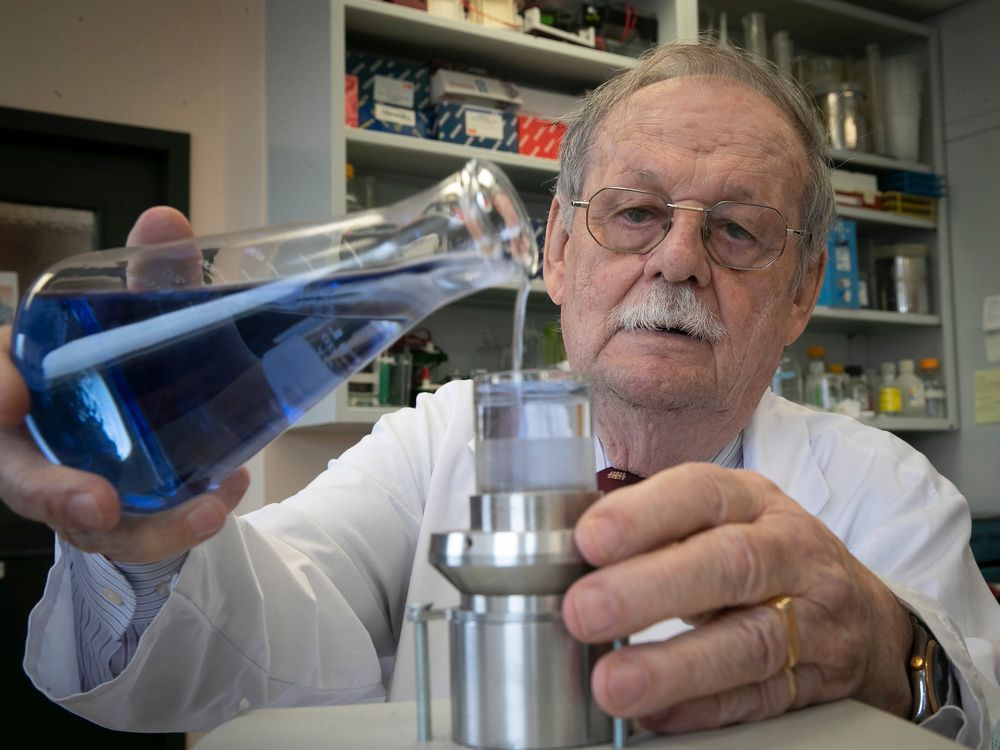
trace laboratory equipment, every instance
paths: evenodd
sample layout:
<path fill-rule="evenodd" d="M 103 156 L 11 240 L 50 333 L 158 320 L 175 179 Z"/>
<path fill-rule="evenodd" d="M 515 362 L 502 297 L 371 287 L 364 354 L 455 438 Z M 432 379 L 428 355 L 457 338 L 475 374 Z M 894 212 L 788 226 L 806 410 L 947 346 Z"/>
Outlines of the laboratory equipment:
<path fill-rule="evenodd" d="M 895 379 L 901 395 L 901 415 L 906 416 L 912 416 L 921 417 L 926 415 L 926 400 L 924 383 L 916 373 L 915 362 L 911 359 L 901 359 L 898 364 L 899 376 Z"/>
<path fill-rule="evenodd" d="M 902 393 L 896 381 L 896 365 L 892 362 L 883 362 L 880 366 L 881 374 L 879 392 L 879 414 L 898 416 L 902 411 Z"/>
<path fill-rule="evenodd" d="M 920 374 L 924 382 L 926 409 L 926 416 L 934 418 L 945 418 L 947 413 L 946 389 L 941 377 L 939 360 L 935 357 L 928 357 L 920 360 Z"/>
<path fill-rule="evenodd" d="M 431 737 L 426 629 L 430 620 L 446 618 L 449 630 L 450 652 L 452 740 L 468 747 L 538 749 L 587 746 L 611 740 L 613 720 L 596 706 L 590 691 L 590 669 L 609 646 L 579 644 L 567 632 L 561 616 L 562 594 L 589 569 L 572 540 L 576 520 L 597 498 L 589 384 L 583 376 L 559 370 L 526 370 L 482 375 L 475 380 L 476 445 L 476 493 L 470 499 L 470 528 L 432 534 L 429 555 L 430 561 L 461 593 L 458 607 L 434 611 L 431 602 L 413 605 L 408 616 L 414 621 L 417 666 L 418 738 Z"/>
<path fill-rule="evenodd" d="M 472 159 L 460 172 L 399 203 L 322 222 L 177 241 L 160 246 L 109 250 L 71 257 L 48 269 L 29 290 L 15 320 L 11 353 L 32 395 L 27 426 L 49 460 L 103 475 L 117 488 L 125 512 L 146 513 L 167 509 L 212 488 L 279 434 L 320 399 L 428 314 L 453 300 L 504 281 L 529 278 L 536 270 L 537 254 L 530 220 L 507 178 L 491 163 Z"/>
<path fill-rule="evenodd" d="M 804 399 L 802 374 L 798 359 L 792 352 L 785 350 L 779 363 L 772 381 L 772 390 L 775 395 L 796 403 L 803 403 Z"/>

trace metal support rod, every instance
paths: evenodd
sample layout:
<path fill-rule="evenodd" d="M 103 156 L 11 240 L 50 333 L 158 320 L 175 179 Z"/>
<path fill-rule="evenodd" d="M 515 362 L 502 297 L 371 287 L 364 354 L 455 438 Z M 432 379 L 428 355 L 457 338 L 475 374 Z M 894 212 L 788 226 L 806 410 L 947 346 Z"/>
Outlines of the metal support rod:
<path fill-rule="evenodd" d="M 628 720 L 620 717 L 613 717 L 613 741 L 615 750 L 622 750 L 627 746 L 628 732 Z M 613 643 L 613 649 L 617 651 L 628 644 L 628 638 L 615 640 Z"/>
<path fill-rule="evenodd" d="M 429 742 L 432 736 L 432 725 L 430 692 L 429 648 L 427 631 L 428 625 L 426 617 L 433 605 L 429 603 L 418 603 L 409 605 L 408 616 L 414 625 L 416 680 L 417 733 L 419 742 Z"/>

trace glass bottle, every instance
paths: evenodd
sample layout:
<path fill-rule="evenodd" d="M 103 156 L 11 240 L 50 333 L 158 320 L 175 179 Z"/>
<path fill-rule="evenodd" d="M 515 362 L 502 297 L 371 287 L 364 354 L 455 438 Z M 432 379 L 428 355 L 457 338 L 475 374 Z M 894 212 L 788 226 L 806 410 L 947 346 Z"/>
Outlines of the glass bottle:
<path fill-rule="evenodd" d="M 847 382 L 844 366 L 838 363 L 830 363 L 827 369 L 828 375 L 830 382 L 831 398 L 834 407 L 847 396 L 845 394 Z"/>
<path fill-rule="evenodd" d="M 891 416 L 898 416 L 902 409 L 902 397 L 900 389 L 896 382 L 896 365 L 892 362 L 885 362 L 880 365 L 881 373 L 879 396 L 879 413 Z"/>
<path fill-rule="evenodd" d="M 116 487 L 126 512 L 147 513 L 167 509 L 212 488 L 294 422 L 313 405 L 430 313 L 453 300 L 506 281 L 531 278 L 537 267 L 537 251 L 530 219 L 507 178 L 491 163 L 474 160 L 440 183 L 398 203 L 323 222 L 176 241 L 155 247 L 121 248 L 67 258 L 46 271 L 28 292 L 15 320 L 12 356 L 31 393 L 31 409 L 26 423 L 43 452 L 53 461 L 100 474 Z"/>
<path fill-rule="evenodd" d="M 803 403 L 803 382 L 801 370 L 798 359 L 792 352 L 785 350 L 777 368 L 772 383 L 772 391 L 777 395 L 795 403 Z"/>
<path fill-rule="evenodd" d="M 345 177 L 346 181 L 345 188 L 345 201 L 347 213 L 353 213 L 362 209 L 362 203 L 358 193 L 358 188 L 355 176 L 355 169 L 353 164 L 349 162 L 345 164 Z"/>
<path fill-rule="evenodd" d="M 939 369 L 939 360 L 935 357 L 920 359 L 921 376 L 924 382 L 926 410 L 926 416 L 934 418 L 945 418 L 947 414 L 946 390 Z"/>
<path fill-rule="evenodd" d="M 863 368 L 859 365 L 848 365 L 844 368 L 847 376 L 847 382 L 844 397 L 857 401 L 862 414 L 874 412 L 871 388 Z"/>
<path fill-rule="evenodd" d="M 809 367 L 805 382 L 806 404 L 825 411 L 831 410 L 834 404 L 832 397 L 830 385 L 830 379 L 822 361 L 813 359 L 809 363 Z"/>
<path fill-rule="evenodd" d="M 807 348 L 808 364 L 804 384 L 804 403 L 823 410 L 829 410 L 832 406 L 830 397 L 829 380 L 826 376 L 825 347 L 815 345 Z"/>
<path fill-rule="evenodd" d="M 897 382 L 901 395 L 901 415 L 906 416 L 917 416 L 922 417 L 926 415 L 926 404 L 924 383 L 916 373 L 914 360 L 910 359 L 899 360 L 899 374 Z"/>

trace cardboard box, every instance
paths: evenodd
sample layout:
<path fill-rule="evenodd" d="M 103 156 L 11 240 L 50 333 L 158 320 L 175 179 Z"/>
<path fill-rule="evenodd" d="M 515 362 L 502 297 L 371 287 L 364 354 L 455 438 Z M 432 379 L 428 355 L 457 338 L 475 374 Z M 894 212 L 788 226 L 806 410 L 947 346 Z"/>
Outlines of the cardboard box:
<path fill-rule="evenodd" d="M 520 113 L 552 120 L 556 120 L 564 116 L 579 103 L 579 97 L 525 86 L 519 84 L 518 92 L 523 101 L 519 109 Z"/>
<path fill-rule="evenodd" d="M 439 69 L 431 76 L 430 87 L 430 96 L 433 103 L 455 102 L 496 109 L 502 109 L 519 106 L 523 103 L 517 88 L 509 83 L 498 79 L 445 69 Z"/>
<path fill-rule="evenodd" d="M 431 138 L 433 133 L 433 124 L 430 116 L 427 112 L 419 110 L 413 110 L 376 102 L 372 102 L 360 107 L 358 111 L 358 128 L 392 133 L 416 137 Z"/>
<path fill-rule="evenodd" d="M 356 76 L 349 74 L 345 76 L 345 124 L 350 127 L 358 128 L 358 80 Z"/>
<path fill-rule="evenodd" d="M 523 155 L 552 159 L 558 159 L 559 146 L 566 130 L 565 125 L 542 118 L 526 115 L 518 115 L 518 152 Z"/>
<path fill-rule="evenodd" d="M 358 102 L 360 108 L 376 102 L 413 110 L 427 110 L 430 106 L 430 91 L 429 87 L 430 75 L 429 67 L 420 63 L 366 53 L 348 51 L 346 59 L 346 73 L 357 77 L 359 84 Z"/>
<path fill-rule="evenodd" d="M 518 140 L 517 117 L 514 112 L 469 105 L 456 102 L 444 102 L 435 105 L 435 132 L 438 140 L 467 145 L 493 150 L 518 153 Z"/>
<path fill-rule="evenodd" d="M 855 220 L 837 219 L 833 226 L 827 243 L 828 257 L 823 283 L 817 304 L 833 307 L 852 308 L 859 308 L 857 227 Z"/>

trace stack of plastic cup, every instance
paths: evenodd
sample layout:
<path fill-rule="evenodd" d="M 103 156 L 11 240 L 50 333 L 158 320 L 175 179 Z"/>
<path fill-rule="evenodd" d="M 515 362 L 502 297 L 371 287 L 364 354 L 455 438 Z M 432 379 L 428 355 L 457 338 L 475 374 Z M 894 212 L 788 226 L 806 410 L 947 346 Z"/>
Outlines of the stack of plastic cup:
<path fill-rule="evenodd" d="M 912 54 L 901 54 L 885 57 L 883 78 L 884 86 L 884 99 L 887 145 L 890 155 L 903 160 L 915 161 L 919 159 L 922 84 L 920 64 L 917 56 Z"/>

